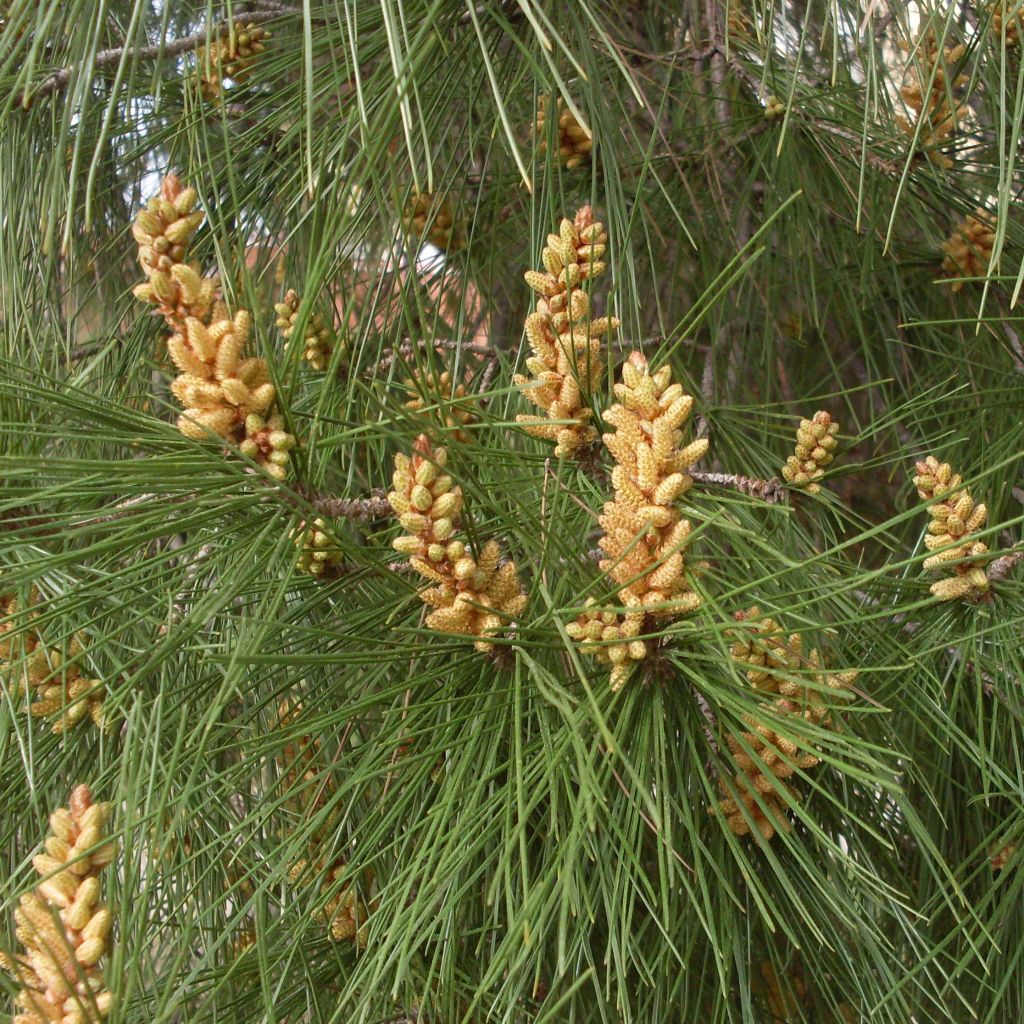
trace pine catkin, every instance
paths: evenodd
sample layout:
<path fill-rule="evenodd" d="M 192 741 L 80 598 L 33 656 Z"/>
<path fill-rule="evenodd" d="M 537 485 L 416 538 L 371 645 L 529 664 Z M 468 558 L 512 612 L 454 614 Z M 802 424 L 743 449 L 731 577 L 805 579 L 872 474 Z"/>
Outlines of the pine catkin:
<path fill-rule="evenodd" d="M 318 887 L 334 890 L 322 908 L 315 912 L 315 917 L 326 922 L 332 939 L 339 942 L 352 941 L 360 948 L 366 948 L 369 931 L 368 921 L 370 913 L 375 909 L 375 903 L 361 898 L 352 881 L 338 886 L 339 880 L 346 874 L 347 866 L 343 863 L 328 864 L 322 857 L 311 860 L 301 860 L 295 864 L 289 873 L 289 879 L 293 884 L 306 885 L 317 883 Z M 363 871 L 363 883 L 369 888 L 372 884 L 372 872 Z"/>
<path fill-rule="evenodd" d="M 35 607 L 41 603 L 42 596 L 38 588 L 32 585 L 26 599 L 15 593 L 0 594 L 0 621 L 0 633 L 0 661 L 6 670 L 11 660 L 20 656 L 29 656 L 34 652 L 40 641 L 35 631 L 21 628 L 35 617 Z M 20 631 L 20 635 L 13 635 Z"/>
<path fill-rule="evenodd" d="M 782 978 L 770 960 L 761 961 L 758 965 L 757 973 L 752 976 L 751 993 L 761 996 L 770 1014 L 771 1024 L 782 1024 L 786 1022 L 799 1020 L 801 1009 L 806 1003 L 808 992 L 799 960 L 794 957 L 794 961 Z"/>
<path fill-rule="evenodd" d="M 792 486 L 804 489 L 811 493 L 817 493 L 821 490 L 818 481 L 824 477 L 825 467 L 833 461 L 839 427 L 827 411 L 817 411 L 810 420 L 802 419 L 796 435 L 796 444 L 794 455 L 790 456 L 781 471 L 783 476 Z"/>
<path fill-rule="evenodd" d="M 850 688 L 858 675 L 856 671 L 830 673 L 824 670 L 817 650 L 805 655 L 799 633 L 784 638 L 775 620 L 762 617 L 757 606 L 733 617 L 743 626 L 731 632 L 735 638 L 731 657 L 747 666 L 746 674 L 750 687 L 769 698 L 753 713 L 742 716 L 749 730 L 726 739 L 739 773 L 732 778 L 733 792 L 725 781 L 721 783 L 722 800 L 714 812 L 724 815 L 731 831 L 740 836 L 755 830 L 767 841 L 778 831 L 790 828 L 780 790 L 797 769 L 806 770 L 821 762 L 816 751 L 779 733 L 796 719 L 824 728 L 831 724 L 830 710 L 824 699 L 831 692 L 838 695 Z"/>
<path fill-rule="evenodd" d="M 443 632 L 476 637 L 476 650 L 489 651 L 493 645 L 487 640 L 524 610 L 526 603 L 514 562 L 501 560 L 501 549 L 495 541 L 485 543 L 478 556 L 474 556 L 459 535 L 463 501 L 461 489 L 444 470 L 448 458 L 445 448 L 434 448 L 424 434 L 415 441 L 412 455 L 396 454 L 392 493 L 387 497 L 405 533 L 393 541 L 393 547 L 408 558 L 412 568 L 433 585 L 419 595 L 432 609 L 426 617 L 427 627 Z"/>
<path fill-rule="evenodd" d="M 978 209 L 975 214 L 967 217 L 958 224 L 950 236 L 941 246 L 943 252 L 942 271 L 948 276 L 960 278 L 979 278 L 987 275 L 995 240 L 995 226 L 990 215 L 984 209 Z M 950 291 L 959 292 L 967 282 L 961 279 L 950 282 Z"/>
<path fill-rule="evenodd" d="M 998 45 L 1005 35 L 1006 47 L 1016 47 L 1020 45 L 1022 26 L 1022 11 L 1024 4 L 1021 0 L 996 0 L 992 5 L 991 31 Z"/>
<path fill-rule="evenodd" d="M 993 871 L 1000 871 L 1005 870 L 1008 865 L 1014 858 L 1018 849 L 1018 843 L 1009 843 L 1004 845 L 991 847 L 990 856 L 990 864 Z"/>
<path fill-rule="evenodd" d="M 318 371 L 325 371 L 330 364 L 335 347 L 335 340 L 319 313 L 311 313 L 307 318 L 304 329 L 302 342 L 304 358 L 312 368 Z M 292 337 L 302 299 L 294 289 L 289 289 L 281 303 L 275 304 L 274 308 L 277 315 L 276 325 L 286 341 Z"/>
<path fill-rule="evenodd" d="M 796 951 L 791 951 L 789 964 L 781 976 L 770 959 L 759 962 L 757 973 L 752 974 L 751 991 L 763 1004 L 770 1015 L 763 1024 L 796 1024 L 810 1020 L 818 1024 L 859 1024 L 866 1019 L 851 1003 L 841 1002 L 835 1005 L 835 1015 L 829 1012 L 823 1017 L 820 1006 L 813 997 L 813 981 L 811 985 L 801 960 Z"/>
<path fill-rule="evenodd" d="M 196 195 L 172 174 L 164 178 L 160 196 L 139 213 L 133 228 L 146 281 L 134 290 L 137 297 L 156 306 L 169 327 L 168 352 L 179 373 L 170 390 L 185 408 L 176 425 L 184 436 L 203 441 L 214 435 L 236 444 L 242 453 L 259 463 L 272 478 L 284 480 L 295 438 L 285 430 L 284 419 L 275 407 L 277 395 L 265 359 L 245 356 L 252 325 L 250 312 L 241 308 L 232 316 L 221 299 L 218 278 L 201 278 L 196 264 L 186 262 L 186 248 L 205 215 L 195 209 Z"/>
<path fill-rule="evenodd" d="M 0 618 L 10 616 L 12 620 L 0 626 L 0 676 L 16 694 L 29 698 L 28 710 L 32 716 L 52 719 L 52 732 L 61 733 L 88 719 L 99 729 L 105 728 L 104 705 L 106 686 L 101 680 L 84 676 L 79 662 L 85 648 L 84 638 L 79 634 L 72 638 L 65 652 L 48 646 L 32 631 L 25 631 L 18 640 L 6 636 L 18 627 L 18 614 L 23 610 L 31 620 L 35 615 L 34 609 L 43 602 L 40 592 L 33 586 L 25 610 L 16 594 L 0 595 Z"/>
<path fill-rule="evenodd" d="M 376 904 L 360 897 L 354 881 L 338 886 L 348 867 L 342 857 L 329 862 L 319 851 L 331 844 L 331 833 L 337 822 L 337 815 L 329 813 L 309 838 L 309 856 L 296 862 L 289 870 L 289 880 L 296 885 L 317 884 L 319 888 L 333 890 L 322 908 L 318 908 L 314 916 L 327 923 L 330 935 L 336 941 L 353 941 L 361 948 L 366 946 L 368 938 L 368 918 Z M 287 796 L 286 806 L 302 821 L 326 809 L 332 786 L 324 781 L 313 768 L 321 744 L 311 736 L 302 733 L 284 745 L 279 762 L 282 770 L 280 791 Z M 302 720 L 304 709 L 301 700 L 287 699 L 278 706 L 279 726 L 294 729 Z M 373 873 L 367 869 L 361 871 L 362 881 L 359 889 L 369 892 L 373 884 Z"/>
<path fill-rule="evenodd" d="M 138 245 L 138 255 L 146 280 L 132 289 L 137 298 L 156 307 L 156 311 L 163 316 L 172 332 L 183 330 L 186 318 L 193 317 L 205 322 L 220 291 L 220 283 L 217 276 L 202 278 L 198 263 L 186 261 L 188 246 L 206 215 L 195 208 L 198 197 L 195 189 L 183 187 L 175 174 L 169 174 L 163 181 L 159 196 L 150 199 L 145 208 L 139 212 L 132 226 L 133 235 Z"/>
<path fill-rule="evenodd" d="M 200 48 L 197 53 L 202 92 L 210 100 L 220 95 L 226 78 L 238 85 L 245 84 L 260 54 L 266 50 L 265 42 L 271 35 L 270 31 L 256 24 L 237 22 L 230 32 L 219 37 L 208 46 Z"/>
<path fill-rule="evenodd" d="M 98 1024 L 108 1016 L 113 996 L 105 986 L 99 961 L 108 950 L 112 916 L 101 899 L 100 872 L 114 857 L 114 844 L 104 844 L 109 805 L 94 803 L 88 786 L 80 785 L 71 792 L 68 808 L 59 808 L 50 817 L 51 834 L 45 840 L 45 851 L 33 858 L 33 866 L 42 879 L 36 890 L 22 896 L 14 915 L 17 937 L 26 953 L 0 959 L 0 965 L 12 975 L 20 987 L 14 1002 L 19 1010 L 14 1017 L 15 1024 Z"/>
<path fill-rule="evenodd" d="M 691 413 L 694 399 L 683 393 L 681 385 L 671 383 L 671 370 L 666 365 L 652 374 L 644 354 L 634 351 L 622 368 L 622 381 L 613 388 L 619 401 L 604 413 L 604 419 L 616 429 L 602 437 L 616 464 L 612 472 L 613 499 L 605 504 L 599 522 L 604 534 L 598 544 L 604 555 L 599 567 L 618 584 L 618 602 L 629 610 L 624 615 L 592 606 L 566 628 L 569 635 L 580 642 L 584 651 L 612 664 L 611 682 L 614 690 L 622 686 L 636 662 L 647 656 L 647 644 L 639 638 L 656 619 L 673 618 L 696 609 L 701 601 L 686 579 L 684 553 L 692 527 L 674 505 L 694 482 L 686 471 L 704 456 L 710 444 L 705 437 L 683 445 L 682 427 Z"/>
<path fill-rule="evenodd" d="M 562 99 L 557 98 L 555 112 L 557 119 L 556 136 L 558 159 L 562 166 L 569 170 L 579 167 L 589 161 L 594 146 L 590 133 L 580 124 L 571 110 L 566 107 Z M 534 127 L 534 133 L 538 143 L 538 152 L 542 157 L 548 150 L 547 125 L 549 115 L 547 98 L 542 96 L 539 102 Z"/>
<path fill-rule="evenodd" d="M 326 807 L 329 786 L 321 784 L 320 778 L 314 769 L 314 763 L 320 750 L 320 742 L 307 733 L 300 731 L 284 744 L 280 758 L 281 776 L 280 790 L 286 797 L 286 807 L 299 818 L 305 819 Z M 289 697 L 278 704 L 278 727 L 294 733 L 297 727 L 302 725 L 306 712 L 302 700 L 297 697 Z M 326 833 L 333 824 L 333 817 L 328 817 L 327 821 L 316 831 L 312 842 L 317 843 L 326 838 Z"/>
<path fill-rule="evenodd" d="M 558 234 L 550 234 L 542 253 L 543 271 L 526 271 L 525 280 L 538 295 L 535 312 L 526 318 L 526 334 L 533 355 L 525 361 L 530 376 L 515 374 L 514 381 L 526 398 L 545 413 L 544 417 L 517 415 L 517 420 L 531 435 L 556 442 L 555 457 L 570 458 L 597 439 L 597 431 L 590 422 L 589 394 L 605 373 L 602 337 L 619 325 L 615 317 L 590 318 L 590 299 L 584 285 L 604 273 L 607 236 L 588 205 L 580 209 L 572 220 L 562 219 Z"/>
<path fill-rule="evenodd" d="M 341 570 L 342 560 L 342 552 L 336 535 L 325 519 L 318 517 L 310 523 L 301 522 L 292 533 L 293 540 L 298 550 L 296 570 L 319 579 L 335 579 Z"/>
<path fill-rule="evenodd" d="M 977 602 L 985 599 L 989 591 L 989 583 L 984 567 L 990 558 L 986 544 L 971 538 L 987 521 L 987 507 L 983 504 L 976 504 L 968 489 L 961 486 L 962 479 L 948 463 L 940 463 L 933 455 L 915 463 L 914 484 L 921 499 L 930 503 L 927 510 L 931 519 L 924 545 L 933 553 L 923 563 L 925 569 L 932 571 L 952 570 L 953 574 L 937 581 L 930 586 L 931 593 L 941 601 L 964 599 Z"/>
<path fill-rule="evenodd" d="M 363 948 L 367 946 L 369 930 L 367 922 L 370 913 L 374 908 L 372 903 L 367 903 L 359 897 L 353 884 L 347 883 L 331 896 L 324 909 L 324 914 L 330 922 L 330 934 L 335 941 L 354 941 L 358 947 Z M 343 874 L 345 868 L 336 866 L 329 871 L 329 882 L 335 886 Z"/>
<path fill-rule="evenodd" d="M 463 248 L 466 243 L 464 227 L 455 217 L 447 197 L 440 198 L 434 193 L 415 191 L 410 197 L 403 210 L 402 223 L 406 232 L 417 239 L 425 239 L 442 251 L 455 252 Z"/>
<path fill-rule="evenodd" d="M 62 733 L 88 718 L 99 729 L 105 729 L 104 704 L 107 689 L 102 680 L 84 677 L 77 661 L 85 649 L 81 637 L 76 635 L 70 643 L 66 659 L 59 651 L 37 648 L 27 666 L 21 682 L 22 691 L 30 697 L 29 711 L 32 716 L 53 719 L 52 732 Z"/>
<path fill-rule="evenodd" d="M 750 17 L 737 0 L 730 0 L 725 22 L 727 41 L 732 46 L 748 46 L 756 41 L 756 32 Z"/>
<path fill-rule="evenodd" d="M 901 116 L 896 118 L 899 128 L 911 139 L 916 135 L 928 159 L 940 167 L 949 169 L 954 162 L 939 149 L 950 142 L 969 112 L 969 108 L 954 98 L 951 104 L 951 98 L 967 84 L 968 77 L 962 74 L 951 78 L 950 68 L 959 62 L 966 52 L 964 46 L 941 47 L 934 29 L 930 29 L 911 45 L 904 43 L 899 44 L 904 51 L 916 50 L 917 66 L 912 70 L 910 83 L 901 89 L 901 94 L 908 106 L 915 114 L 913 121 Z"/>
<path fill-rule="evenodd" d="M 404 387 L 413 396 L 404 405 L 413 412 L 433 407 L 428 411 L 435 417 L 443 418 L 446 434 L 460 443 L 468 443 L 471 439 L 470 434 L 462 428 L 477 421 L 477 417 L 464 384 L 455 380 L 447 369 L 439 374 L 425 371 L 415 372 L 413 377 L 404 382 Z"/>

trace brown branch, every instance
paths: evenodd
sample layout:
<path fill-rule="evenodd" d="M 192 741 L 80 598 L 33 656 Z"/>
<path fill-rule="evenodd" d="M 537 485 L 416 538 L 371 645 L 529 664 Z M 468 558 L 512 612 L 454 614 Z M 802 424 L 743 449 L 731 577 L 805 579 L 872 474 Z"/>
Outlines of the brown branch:
<path fill-rule="evenodd" d="M 478 393 L 485 396 L 490 389 L 498 369 L 498 362 L 496 358 L 490 358 L 488 361 L 480 380 L 478 387 Z"/>
<path fill-rule="evenodd" d="M 1017 372 L 1024 373 L 1024 347 L 1019 336 L 1010 324 L 1004 322 L 1002 325 L 1011 349 L 1012 356 Z"/>
<path fill-rule="evenodd" d="M 174 498 L 169 498 L 153 493 L 145 493 L 124 500 L 113 506 L 114 511 L 104 515 L 91 517 L 79 521 L 73 525 L 96 524 L 111 522 L 130 514 L 137 506 L 152 502 L 162 501 L 168 504 L 179 504 L 193 499 L 195 495 L 189 494 Z"/>
<path fill-rule="evenodd" d="M 815 115 L 809 111 L 793 105 L 790 111 L 790 118 L 804 123 L 815 131 L 835 136 L 853 144 L 863 153 L 864 160 L 875 169 L 891 177 L 901 174 L 902 165 L 893 161 L 887 160 L 867 148 L 862 137 Z M 763 89 L 761 81 L 745 67 L 739 58 L 733 56 L 729 63 L 732 70 L 743 80 L 757 97 Z"/>
<path fill-rule="evenodd" d="M 1010 574 L 1024 559 L 1024 549 L 1018 549 L 994 559 L 986 568 L 986 576 L 990 582 L 1000 582 L 1006 579 Z"/>
<path fill-rule="evenodd" d="M 705 0 L 705 8 L 706 27 L 709 38 L 709 51 L 712 87 L 714 92 L 713 99 L 717 121 L 724 126 L 730 121 L 730 105 L 724 90 L 726 71 L 726 64 L 718 10 L 717 0 Z"/>
<path fill-rule="evenodd" d="M 880 39 L 895 18 L 895 13 L 888 13 L 879 19 L 873 30 L 873 35 L 876 40 Z"/>
<path fill-rule="evenodd" d="M 471 353 L 490 360 L 497 360 L 497 353 L 487 346 L 463 342 L 459 340 L 438 339 L 428 340 L 413 342 L 407 339 L 396 349 L 388 350 L 382 359 L 373 367 L 365 371 L 364 376 L 375 378 L 387 372 L 397 359 L 409 360 L 414 351 L 424 351 L 429 347 Z"/>
<path fill-rule="evenodd" d="M 161 624 L 158 631 L 159 636 L 166 636 L 171 626 L 177 626 L 186 616 L 190 610 L 190 602 L 194 596 L 194 585 L 204 562 L 213 554 L 214 546 L 213 542 L 208 542 L 201 546 L 188 562 L 182 585 L 174 600 L 170 615 L 170 623 Z"/>
<path fill-rule="evenodd" d="M 209 33 L 205 31 L 173 41 L 140 47 L 119 46 L 97 52 L 91 62 L 71 66 L 58 70 L 42 81 L 36 89 L 22 93 L 16 98 L 16 102 L 27 108 L 37 99 L 50 95 L 65 88 L 73 75 L 87 66 L 93 71 L 118 64 L 123 60 L 150 60 L 173 56 L 195 50 L 207 44 L 210 40 L 229 34 L 232 23 L 226 22 L 212 29 Z M 275 5 L 273 9 L 248 13 L 240 16 L 238 20 L 254 24 L 274 20 L 291 13 L 301 13 L 300 9 L 283 7 Z"/>
<path fill-rule="evenodd" d="M 666 842 L 661 829 L 640 806 L 639 802 L 613 766 L 609 765 L 610 772 L 621 790 L 632 803 L 636 812 L 659 842 L 664 843 L 670 854 L 689 871 L 694 874 L 694 868 L 684 860 L 672 845 Z M 602 743 L 599 747 L 601 754 L 607 757 L 609 753 Z"/>
<path fill-rule="evenodd" d="M 763 479 L 751 478 L 745 475 L 708 472 L 689 470 L 689 474 L 696 482 L 731 488 L 769 503 L 783 503 L 788 501 L 789 491 L 783 481 L 777 478 Z"/>
<path fill-rule="evenodd" d="M 319 512 L 328 516 L 352 519 L 364 521 L 389 515 L 393 512 L 384 490 L 375 489 L 368 498 L 346 498 L 312 494 L 304 495 L 311 505 Z"/>
<path fill-rule="evenodd" d="M 946 652 L 954 663 L 958 661 L 963 664 L 965 672 L 979 680 L 982 685 L 982 690 L 987 696 L 994 697 L 1002 703 L 1018 722 L 1024 721 L 1015 705 L 1004 691 L 997 685 L 994 676 L 979 667 L 975 661 L 964 656 L 959 647 L 946 647 Z M 1017 684 L 1017 679 L 1010 675 L 1004 675 L 1011 688 Z"/>
<path fill-rule="evenodd" d="M 713 752 L 716 758 L 720 755 L 720 748 L 715 735 L 718 728 L 718 721 L 717 717 L 704 696 L 695 686 L 691 685 L 691 689 L 694 699 L 706 722 L 703 728 L 709 747 Z M 713 774 L 717 775 L 717 767 L 713 761 L 709 763 Z"/>

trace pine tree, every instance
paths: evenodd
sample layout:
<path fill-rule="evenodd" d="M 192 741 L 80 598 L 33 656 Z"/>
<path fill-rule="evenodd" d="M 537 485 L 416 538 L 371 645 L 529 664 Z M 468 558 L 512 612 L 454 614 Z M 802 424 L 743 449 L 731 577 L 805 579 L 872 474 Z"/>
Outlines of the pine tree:
<path fill-rule="evenodd" d="M 525 0 L 173 3 L 9 0 L 0 6 L 0 766 L 4 909 L 0 921 L 0 1011 L 19 1023 L 237 1022 L 871 1024 L 1014 1024 L 1024 1018 L 1024 742 L 1024 349 L 1018 325 L 1024 251 L 1019 150 L 1024 92 L 1019 3 L 783 4 L 760 0 Z"/>

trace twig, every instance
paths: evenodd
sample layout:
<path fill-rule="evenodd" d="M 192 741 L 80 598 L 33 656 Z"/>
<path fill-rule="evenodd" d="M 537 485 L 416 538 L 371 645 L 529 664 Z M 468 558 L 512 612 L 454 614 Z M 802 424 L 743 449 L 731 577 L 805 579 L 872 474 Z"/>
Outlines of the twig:
<path fill-rule="evenodd" d="M 789 491 L 783 481 L 777 478 L 761 479 L 753 478 L 740 474 L 729 474 L 689 470 L 688 474 L 699 483 L 716 485 L 731 488 L 769 503 L 782 503 L 788 501 Z"/>
<path fill-rule="evenodd" d="M 1016 332 L 1009 324 L 1004 322 L 1002 326 L 1009 342 L 1016 370 L 1020 373 L 1024 373 L 1024 347 L 1019 336 Z"/>
<path fill-rule="evenodd" d="M 714 402 L 715 381 L 714 352 L 714 346 L 709 346 L 706 354 L 701 381 L 701 393 L 708 405 Z"/>
<path fill-rule="evenodd" d="M 1017 565 L 1024 561 L 1024 549 L 1018 549 L 995 559 L 986 567 L 986 575 L 990 583 L 1004 581 Z"/>
<path fill-rule="evenodd" d="M 495 358 L 491 358 L 487 362 L 478 387 L 478 394 L 485 396 L 490 389 L 498 369 L 498 360 Z"/>
<path fill-rule="evenodd" d="M 324 515 L 365 521 L 391 514 L 392 510 L 384 490 L 375 489 L 368 498 L 357 498 L 330 497 L 323 495 L 306 495 L 307 500 L 316 510 Z"/>
<path fill-rule="evenodd" d="M 705 15 L 710 47 L 711 80 L 714 93 L 713 98 L 717 120 L 723 125 L 728 125 L 730 118 L 730 105 L 724 91 L 726 68 L 725 56 L 722 48 L 723 42 L 720 27 L 717 0 L 705 0 Z"/>
<path fill-rule="evenodd" d="M 706 722 L 704 729 L 705 736 L 709 746 L 716 758 L 720 756 L 720 748 L 715 735 L 718 728 L 718 721 L 717 717 L 704 696 L 695 685 L 691 685 L 691 689 L 694 699 Z M 717 766 L 713 759 L 710 763 L 713 774 L 717 775 Z"/>
<path fill-rule="evenodd" d="M 194 585 L 203 563 L 208 559 L 214 550 L 214 545 L 211 541 L 199 548 L 189 562 L 185 574 L 182 586 L 174 600 L 170 617 L 170 623 L 162 624 L 159 629 L 159 635 L 163 636 L 167 634 L 170 627 L 178 624 L 189 612 Z"/>
<path fill-rule="evenodd" d="M 873 30 L 874 39 L 878 40 L 883 35 L 895 18 L 895 13 L 890 12 L 879 19 Z"/>
<path fill-rule="evenodd" d="M 671 855 L 691 873 L 695 873 L 693 869 L 670 843 L 666 842 L 661 829 L 639 805 L 639 803 L 614 767 L 609 765 L 610 771 L 621 790 L 633 804 L 634 808 L 639 816 L 659 841 L 665 845 Z M 601 744 L 599 748 L 603 755 L 608 756 L 608 750 Z"/>
<path fill-rule="evenodd" d="M 226 22 L 212 29 L 176 40 L 143 47 L 132 47 L 122 46 L 99 51 L 94 57 L 90 66 L 93 71 L 120 63 L 122 59 L 133 60 L 149 60 L 178 55 L 203 46 L 211 39 L 227 35 L 231 29 L 231 23 Z M 22 93 L 15 100 L 27 108 L 37 99 L 47 96 L 64 88 L 75 73 L 83 68 L 83 63 L 60 69 L 42 81 L 35 90 Z M 273 20 L 290 13 L 300 13 L 299 9 L 275 5 L 272 9 L 248 13 L 242 16 L 245 22 L 255 24 Z"/>
<path fill-rule="evenodd" d="M 894 161 L 887 160 L 867 148 L 862 137 L 813 114 L 809 111 L 792 106 L 790 117 L 803 122 L 817 131 L 833 135 L 854 144 L 863 154 L 865 161 L 874 168 L 889 176 L 898 176 L 902 170 L 902 166 Z M 732 57 L 729 63 L 732 69 L 751 89 L 758 96 L 762 90 L 762 84 L 758 78 L 749 71 L 737 57 Z"/>
<path fill-rule="evenodd" d="M 1009 698 L 996 684 L 994 677 L 989 673 L 979 667 L 974 660 L 966 658 L 958 647 L 951 646 L 946 648 L 946 652 L 954 662 L 958 661 L 962 662 L 966 673 L 973 676 L 981 682 L 983 692 L 988 696 L 993 696 L 1002 703 L 1018 722 L 1022 721 L 1021 715 Z M 1013 687 L 1017 682 L 1016 677 L 1006 676 L 1007 681 Z"/>
<path fill-rule="evenodd" d="M 714 359 L 715 355 L 714 346 L 709 345 L 706 352 L 701 379 L 701 393 L 706 407 L 714 404 L 715 380 L 715 372 Z M 703 437 L 709 433 L 709 422 L 705 414 L 702 410 L 698 415 L 695 424 L 696 435 Z"/>
<path fill-rule="evenodd" d="M 114 521 L 130 513 L 132 509 L 147 502 L 159 500 L 161 496 L 154 493 L 146 493 L 123 500 L 114 506 L 115 511 L 105 515 L 87 518 L 82 523 L 96 524 Z M 164 499 L 169 504 L 178 504 L 191 500 L 194 496 L 190 494 L 174 499 Z"/>
<path fill-rule="evenodd" d="M 398 348 L 387 351 L 384 357 L 373 367 L 367 370 L 364 375 L 375 378 L 387 372 L 398 358 L 408 360 L 415 351 L 424 351 L 430 347 L 471 353 L 493 361 L 497 360 L 497 353 L 489 347 L 455 340 L 441 339 L 415 341 L 405 340 Z"/>

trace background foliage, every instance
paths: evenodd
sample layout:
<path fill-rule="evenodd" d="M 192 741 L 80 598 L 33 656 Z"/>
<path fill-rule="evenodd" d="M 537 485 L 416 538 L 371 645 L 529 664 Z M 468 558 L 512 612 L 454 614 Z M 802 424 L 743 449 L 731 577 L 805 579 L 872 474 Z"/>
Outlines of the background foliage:
<path fill-rule="evenodd" d="M 47 815 L 80 780 L 113 805 L 120 855 L 106 882 L 117 922 L 107 970 L 116 1021 L 403 1021 L 1014 1022 L 1024 1017 L 1024 874 L 990 861 L 1024 832 L 1020 570 L 984 605 L 934 603 L 921 565 L 926 518 L 907 473 L 928 452 L 954 464 L 990 511 L 984 541 L 998 554 L 1020 543 L 1024 352 L 1017 331 L 1024 234 L 1017 211 L 1024 62 L 992 25 L 992 6 L 670 0 L 356 0 L 292 5 L 8 0 L 0 40 L 0 413 L 3 442 L 0 548 L 4 592 L 38 585 L 43 601 L 30 627 L 58 646 L 83 631 L 89 672 L 106 681 L 112 729 L 54 733 L 28 715 L 8 679 L 0 712 L 0 825 L 5 899 L 26 891 Z M 609 231 L 609 270 L 596 292 L 623 324 L 610 352 L 609 384 L 624 351 L 639 345 L 698 397 L 699 428 L 712 438 L 704 469 L 772 478 L 791 450 L 797 419 L 823 407 L 842 423 L 840 454 L 820 495 L 772 504 L 714 485 L 687 494 L 703 608 L 668 628 L 656 672 L 613 695 L 604 670 L 579 656 L 563 630 L 587 597 L 610 592 L 589 555 L 607 481 L 514 427 L 529 292 L 521 279 L 560 217 L 590 202 Z M 501 540 L 518 562 L 531 602 L 497 660 L 423 629 L 414 579 L 392 568 L 393 520 L 338 521 L 347 572 L 327 584 L 297 573 L 290 531 L 327 499 L 365 496 L 389 483 L 393 459 L 421 430 L 450 435 L 444 399 L 409 409 L 405 378 L 441 364 L 468 375 L 476 422 L 448 444 L 474 532 Z M 255 310 L 257 337 L 301 446 L 281 487 L 175 430 L 163 331 L 129 290 L 140 279 L 129 223 L 169 168 L 197 187 L 208 218 L 194 245 L 204 267 L 220 266 L 230 302 Z M 768 844 L 734 836 L 711 814 L 727 748 L 755 699 L 729 654 L 731 615 L 754 603 L 860 679 L 784 833 Z M 946 150 L 951 166 L 926 158 L 895 122 L 913 56 L 899 49 L 927 25 L 954 46 L 968 114 Z M 251 16 L 273 33 L 247 78 L 208 97 L 198 86 L 195 50 L 233 18 Z M 319 374 L 274 330 L 272 305 L 290 286 L 348 346 Z M 987 272 L 955 293 L 940 272 L 942 240 L 980 205 L 998 224 Z M 445 195 L 466 229 L 466 248 L 444 255 L 403 236 L 398 216 L 413 188 Z M 567 171 L 530 131 L 539 99 L 570 102 L 595 139 L 592 161 Z M 365 945 L 333 942 L 317 911 L 350 884 L 372 905 Z M 348 865 L 339 877 L 292 882 L 292 867 L 313 857 Z M 283 699 L 302 699 L 302 720 L 280 722 Z M 316 740 L 297 768 L 299 736 Z"/>

